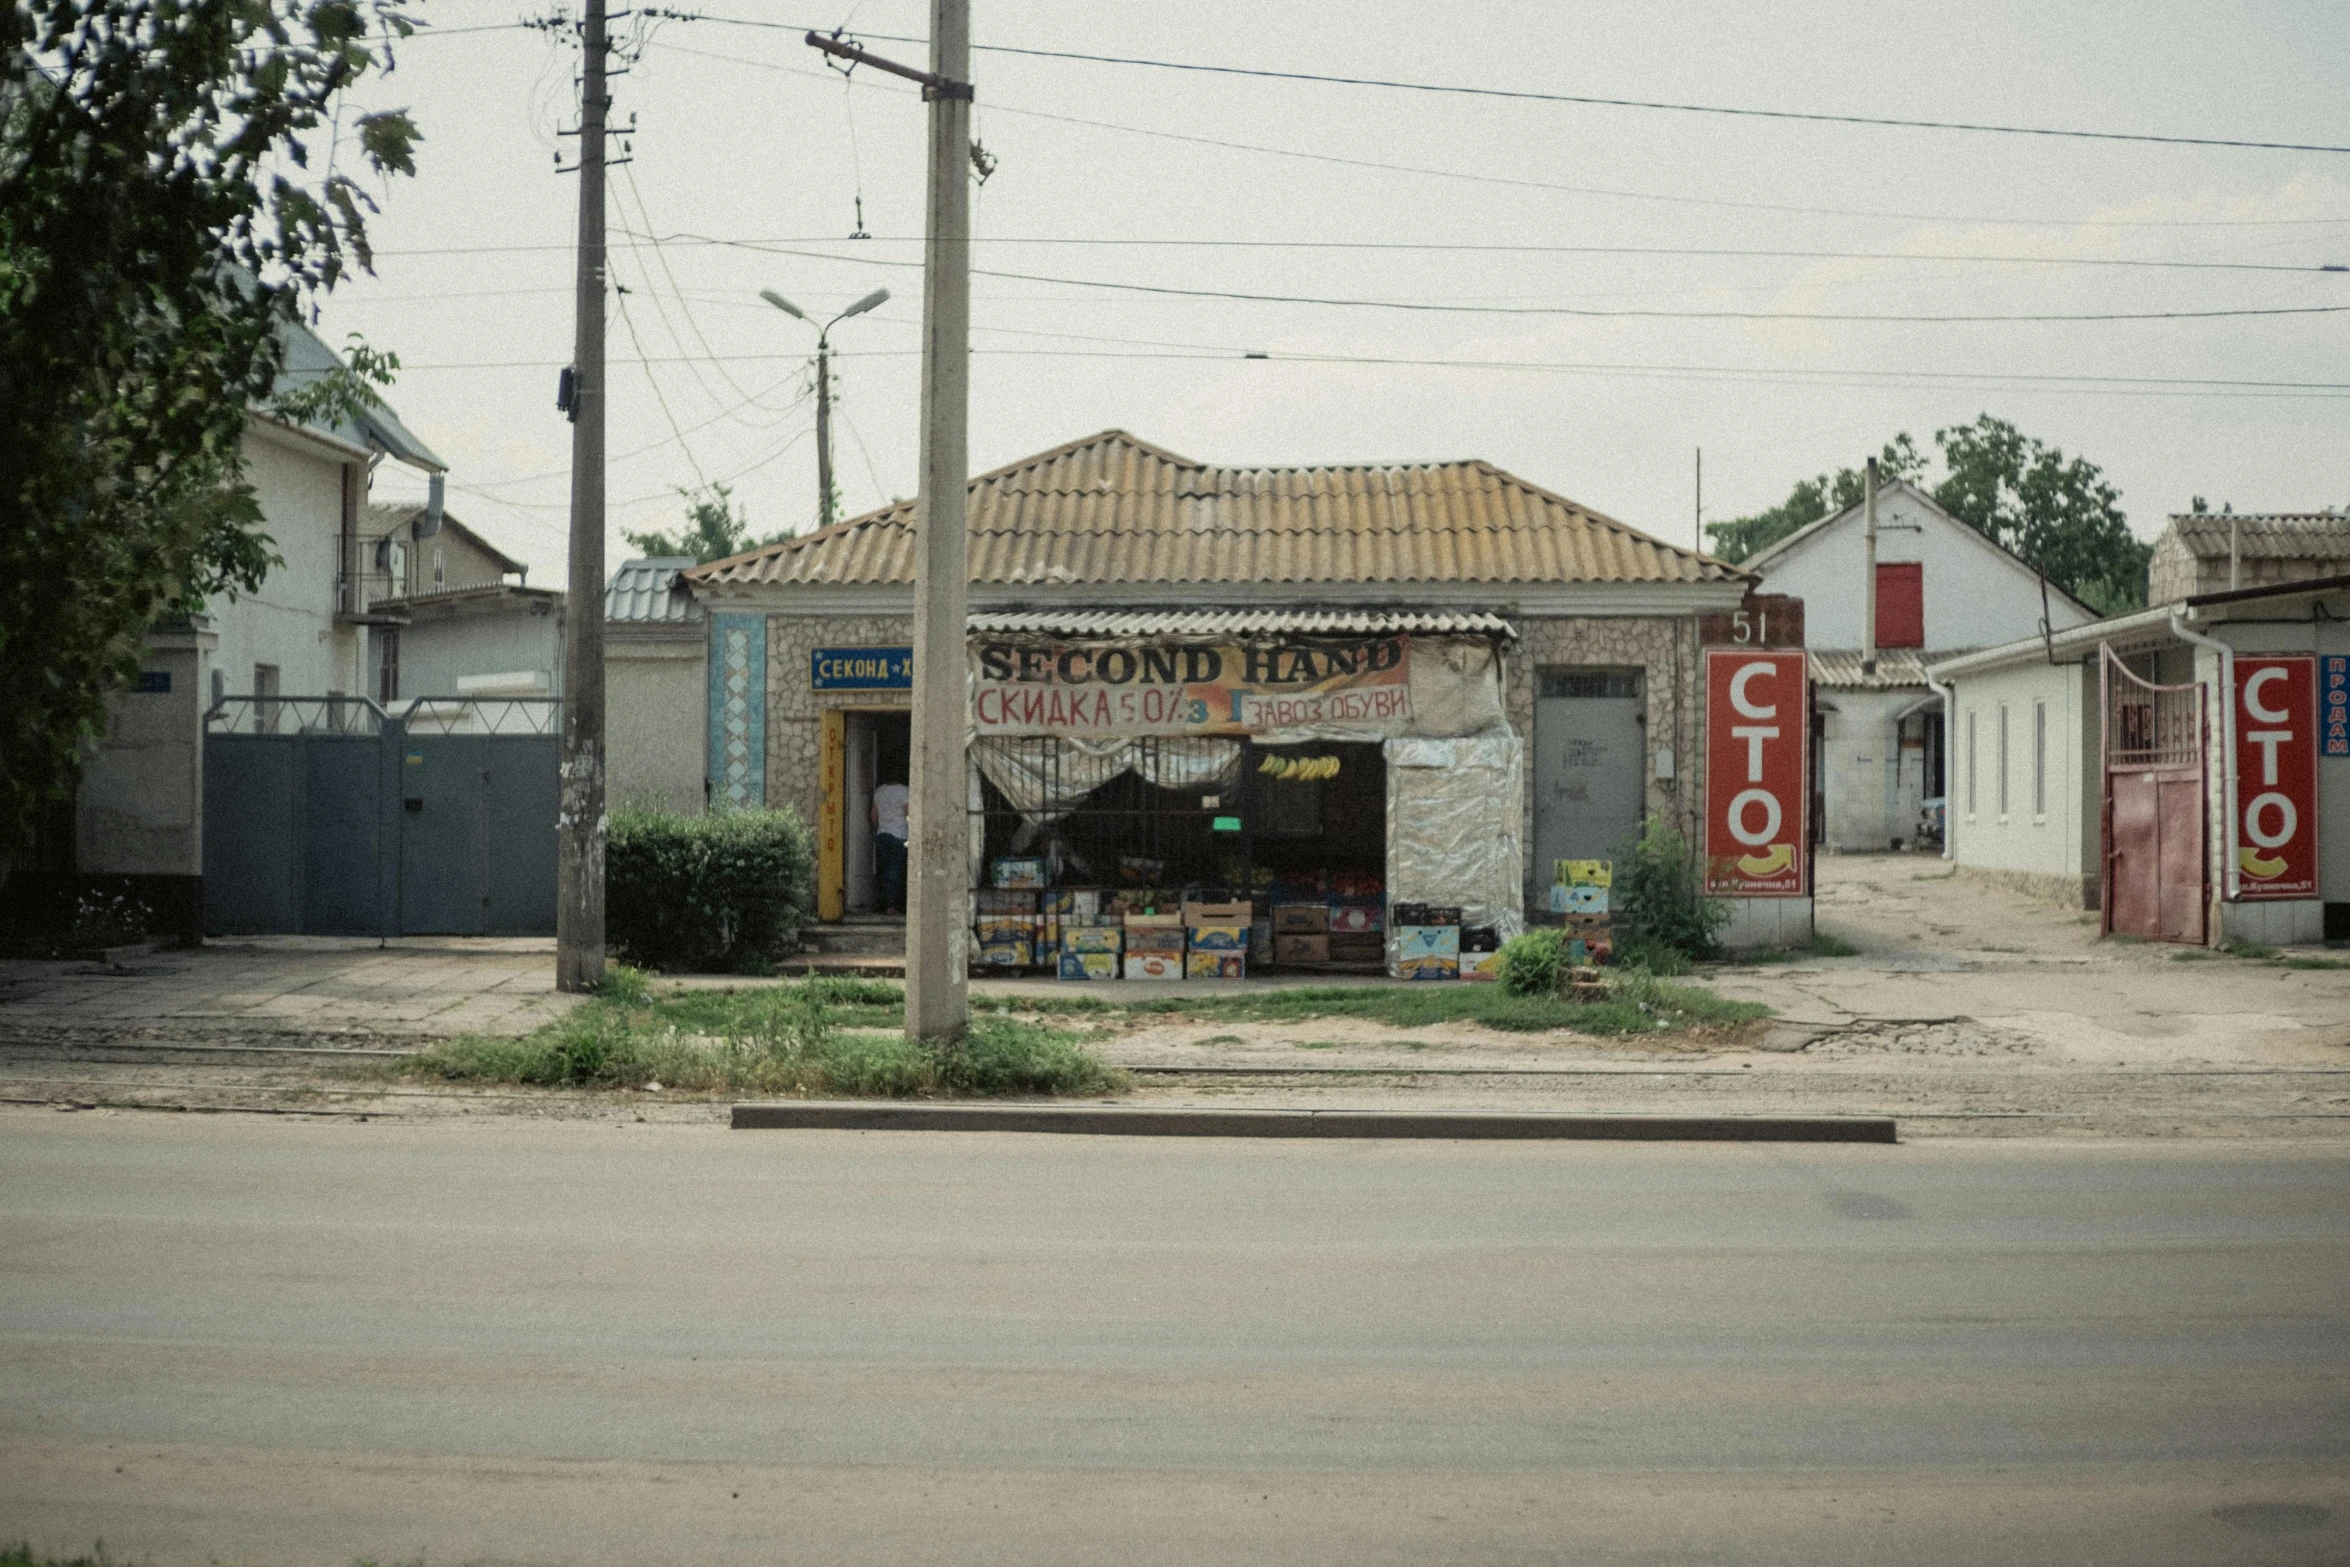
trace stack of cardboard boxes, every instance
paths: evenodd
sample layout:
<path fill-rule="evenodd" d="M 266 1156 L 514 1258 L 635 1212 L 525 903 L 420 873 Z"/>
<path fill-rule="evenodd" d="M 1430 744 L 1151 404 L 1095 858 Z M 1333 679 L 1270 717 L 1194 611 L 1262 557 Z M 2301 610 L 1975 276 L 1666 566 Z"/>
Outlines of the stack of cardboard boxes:
<path fill-rule="evenodd" d="M 1396 942 L 1395 976 L 1411 981 L 1446 981 L 1459 979 L 1462 930 L 1460 907 L 1398 902 L 1393 908 Z"/>
<path fill-rule="evenodd" d="M 985 886 L 974 890 L 975 963 L 989 967 L 1026 967 L 1032 965 L 1040 948 L 1036 892 Z"/>
<path fill-rule="evenodd" d="M 1377 972 L 1384 966 L 1384 931 L 1383 884 L 1378 875 L 1358 872 L 1310 873 L 1283 875 L 1271 884 L 1270 930 L 1272 959 L 1278 967 Z"/>
<path fill-rule="evenodd" d="M 1126 979 L 1181 980 L 1184 976 L 1186 944 L 1183 916 L 1179 913 L 1127 912 L 1121 916 L 1125 937 L 1125 975 Z"/>
<path fill-rule="evenodd" d="M 1552 912 L 1560 916 L 1567 936 L 1567 960 L 1575 965 L 1608 963 L 1612 956 L 1612 931 L 1611 916 L 1612 862 L 1604 860 L 1561 860 L 1554 862 L 1554 884 L 1551 890 Z"/>
<path fill-rule="evenodd" d="M 1193 901 L 1187 899 L 1181 906 L 1187 944 L 1185 977 L 1240 979 L 1246 976 L 1253 907 L 1247 900 Z"/>

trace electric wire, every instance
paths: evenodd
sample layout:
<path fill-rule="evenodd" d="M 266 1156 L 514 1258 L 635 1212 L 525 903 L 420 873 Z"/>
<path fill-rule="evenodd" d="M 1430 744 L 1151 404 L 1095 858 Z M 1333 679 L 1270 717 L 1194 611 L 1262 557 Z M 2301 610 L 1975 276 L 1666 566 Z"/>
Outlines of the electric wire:
<path fill-rule="evenodd" d="M 694 454 L 660 384 L 659 378 L 646 354 L 633 317 L 628 308 L 626 293 L 617 294 L 618 313 L 637 352 L 644 375 L 671 431 L 676 444 L 701 485 L 706 487 L 709 481 L 699 461 Z"/>

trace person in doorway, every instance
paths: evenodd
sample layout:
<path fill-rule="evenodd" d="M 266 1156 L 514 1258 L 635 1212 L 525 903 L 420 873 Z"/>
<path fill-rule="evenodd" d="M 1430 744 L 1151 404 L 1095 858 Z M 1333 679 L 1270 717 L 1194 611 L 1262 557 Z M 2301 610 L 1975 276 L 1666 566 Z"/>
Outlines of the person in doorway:
<path fill-rule="evenodd" d="M 892 781 L 877 785 L 871 797 L 870 814 L 874 837 L 874 858 L 879 887 L 879 901 L 885 913 L 904 914 L 910 794 L 904 782 Z"/>

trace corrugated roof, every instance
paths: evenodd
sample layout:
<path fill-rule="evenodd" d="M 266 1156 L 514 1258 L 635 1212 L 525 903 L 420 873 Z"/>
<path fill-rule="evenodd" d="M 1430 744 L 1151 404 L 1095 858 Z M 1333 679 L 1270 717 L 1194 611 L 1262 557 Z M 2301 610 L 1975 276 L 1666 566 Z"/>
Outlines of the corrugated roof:
<path fill-rule="evenodd" d="M 2329 511 L 2291 514 L 2181 514 L 2170 517 L 2170 530 L 2199 559 L 2224 559 L 2229 555 L 2231 527 L 2235 532 L 2237 553 L 2244 559 L 2315 560 L 2350 560 L 2350 514 Z"/>
<path fill-rule="evenodd" d="M 697 563 L 692 555 L 629 559 L 614 572 L 607 589 L 605 617 L 608 622 L 645 623 L 679 623 L 702 619 L 702 605 L 679 585 L 679 573 Z"/>
<path fill-rule="evenodd" d="M 412 466 L 428 471 L 446 471 L 447 464 L 404 426 L 388 402 L 379 400 L 375 405 L 359 412 L 354 421 L 331 424 L 323 420 L 309 421 L 309 426 L 355 445 L 370 446 Z M 345 365 L 344 359 L 313 332 L 298 322 L 280 321 L 279 334 L 283 355 L 276 389 L 281 392 L 313 386 L 324 376 Z"/>
<path fill-rule="evenodd" d="M 1863 652 L 1858 649 L 1807 649 L 1807 661 L 1812 681 L 1822 686 L 1849 689 L 1885 689 L 1924 685 L 1928 682 L 1920 649 L 1878 649 L 1874 674 L 1863 671 Z"/>
<path fill-rule="evenodd" d="M 1365 610 L 1251 610 L 1150 612 L 1082 611 L 992 612 L 968 615 L 971 631 L 1089 636 L 1197 638 L 1275 633 L 1295 635 L 1351 635 L 1402 632 L 1494 635 L 1515 638 L 1515 629 L 1498 615 L 1477 612 L 1447 613 Z"/>
<path fill-rule="evenodd" d="M 1112 429 L 980 476 L 969 487 L 970 577 L 984 584 L 1515 582 L 1550 583 L 1684 583 L 1741 581 L 1746 572 L 1660 541 L 1482 462 L 1334 467 L 1222 468 L 1201 464 Z M 715 584 L 910 584 L 913 579 L 915 502 L 906 502 L 694 570 L 690 580 Z"/>

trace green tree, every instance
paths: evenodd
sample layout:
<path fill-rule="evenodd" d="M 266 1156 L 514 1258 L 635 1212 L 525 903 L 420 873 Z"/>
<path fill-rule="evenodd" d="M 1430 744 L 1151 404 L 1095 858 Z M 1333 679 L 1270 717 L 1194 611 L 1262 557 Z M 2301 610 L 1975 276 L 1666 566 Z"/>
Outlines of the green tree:
<path fill-rule="evenodd" d="M 2143 607 L 2151 548 L 2130 534 L 2117 491 L 2096 465 L 2022 433 L 2013 424 L 1985 413 L 1971 424 L 1939 429 L 1934 437 L 1946 476 L 1927 488 L 1939 504 L 2102 615 Z M 1782 505 L 1747 517 L 1707 526 L 1723 559 L 1738 563 L 1808 524 L 1859 502 L 1866 482 L 1861 468 L 1852 467 L 1798 482 Z M 1924 485 L 1930 463 L 1905 432 L 1884 447 L 1879 469 L 1884 480 L 1904 479 Z"/>
<path fill-rule="evenodd" d="M 375 204 L 352 172 L 336 172 L 332 148 L 314 169 L 312 140 L 335 125 L 340 98 L 412 31 L 399 0 L 11 0 L 0 8 L 0 515 L 0 861 L 4 865 L 45 805 L 73 788 L 83 743 L 103 722 L 105 697 L 135 671 L 143 631 L 214 594 L 256 588 L 273 561 L 240 455 L 247 416 L 272 398 L 282 364 L 280 329 L 353 267 L 372 268 L 365 223 Z M 403 112 L 355 117 L 361 173 L 413 173 L 414 129 Z M 355 361 L 348 384 L 318 396 L 372 395 L 370 364 Z"/>
<path fill-rule="evenodd" d="M 699 564 L 726 558 L 792 537 L 788 531 L 763 540 L 750 537 L 748 513 L 736 507 L 730 486 L 713 482 L 700 490 L 679 487 L 675 493 L 687 504 L 684 524 L 675 535 L 662 531 L 623 534 L 630 544 L 650 557 L 693 557 Z"/>

